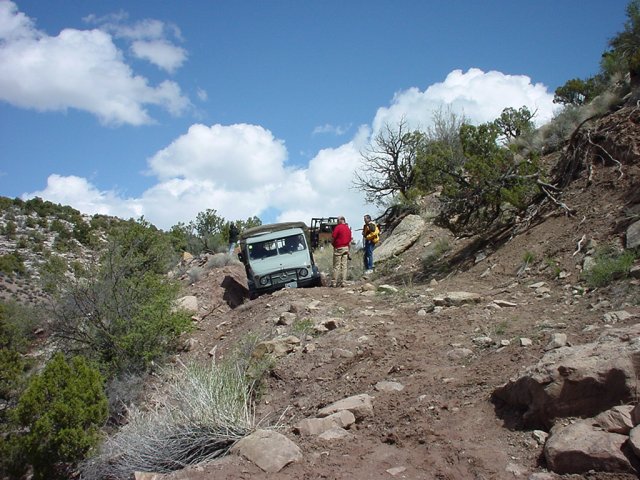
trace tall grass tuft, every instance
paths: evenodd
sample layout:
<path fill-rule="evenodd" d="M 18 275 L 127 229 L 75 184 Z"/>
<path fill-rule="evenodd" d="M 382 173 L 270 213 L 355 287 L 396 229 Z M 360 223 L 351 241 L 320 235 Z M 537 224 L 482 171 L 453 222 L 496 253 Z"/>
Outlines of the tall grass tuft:
<path fill-rule="evenodd" d="M 104 443 L 98 455 L 83 465 L 83 478 L 90 480 L 103 478 L 128 479 L 134 471 L 165 473 L 225 455 L 234 443 L 248 434 L 256 427 L 251 390 L 243 368 L 235 361 L 213 362 L 207 365 L 189 364 L 168 373 L 168 391 L 163 407 L 148 411 L 133 409 L 130 413 L 129 423 Z"/>
<path fill-rule="evenodd" d="M 583 271 L 583 278 L 590 287 L 602 287 L 607 285 L 617 279 L 625 278 L 629 273 L 630 269 L 633 264 L 637 254 L 631 250 L 620 252 L 610 246 L 606 246 L 599 249 L 594 256 L 595 263 L 587 270 Z"/>

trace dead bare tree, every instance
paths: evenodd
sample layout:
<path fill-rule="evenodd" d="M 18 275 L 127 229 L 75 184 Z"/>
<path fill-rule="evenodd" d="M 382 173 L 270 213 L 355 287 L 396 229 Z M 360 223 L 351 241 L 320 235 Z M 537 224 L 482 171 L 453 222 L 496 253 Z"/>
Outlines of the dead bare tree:
<path fill-rule="evenodd" d="M 382 204 L 386 199 L 398 194 L 406 198 L 409 189 L 414 185 L 416 155 L 418 146 L 425 135 L 417 131 L 408 131 L 407 121 L 403 118 L 396 126 L 385 125 L 365 151 L 361 152 L 362 162 L 360 171 L 356 171 L 354 178 L 354 186 L 365 193 L 367 200 L 377 204 Z"/>

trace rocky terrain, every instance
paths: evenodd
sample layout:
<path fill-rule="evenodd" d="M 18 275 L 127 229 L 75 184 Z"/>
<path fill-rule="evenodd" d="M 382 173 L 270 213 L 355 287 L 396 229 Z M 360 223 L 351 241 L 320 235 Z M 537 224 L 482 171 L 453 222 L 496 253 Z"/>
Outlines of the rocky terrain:
<path fill-rule="evenodd" d="M 275 359 L 254 411 L 261 429 L 238 445 L 224 458 L 171 473 L 137 472 L 137 479 L 193 479 L 461 479 L 561 478 L 622 479 L 638 478 L 640 458 L 636 453 L 637 388 L 640 360 L 640 285 L 638 259 L 627 278 L 616 279 L 602 287 L 590 287 L 583 275 L 594 264 L 599 247 L 637 249 L 640 242 L 640 126 L 636 109 L 623 109 L 591 127 L 591 137 L 602 147 L 578 151 L 584 168 L 564 163 L 568 175 L 575 176 L 558 199 L 529 223 L 524 219 L 518 230 L 491 237 L 458 238 L 432 224 L 429 215 L 409 216 L 385 235 L 376 252 L 376 273 L 367 277 L 354 275 L 346 288 L 286 289 L 248 301 L 244 287 L 244 269 L 240 264 L 198 270 L 198 275 L 183 275 L 185 307 L 192 309 L 195 328 L 176 360 L 208 362 L 228 355 L 250 334 L 263 340 L 253 355 L 272 355 Z M 2 277 L 1 290 L 11 298 L 27 291 Z M 205 259 L 184 259 L 180 272 L 204 265 Z"/>
<path fill-rule="evenodd" d="M 640 127 L 635 109 L 624 109 L 593 127 L 591 138 L 610 132 L 602 143 L 607 151 L 582 151 L 584 164 L 557 204 L 517 235 L 486 239 L 457 239 L 423 219 L 408 218 L 396 229 L 397 250 L 387 254 L 395 233 L 389 233 L 376 252 L 388 260 L 378 263 L 374 276 L 353 279 L 346 288 L 287 289 L 250 301 L 242 301 L 242 266 L 229 266 L 209 271 L 185 290 L 191 298 L 197 330 L 186 342 L 182 361 L 223 357 L 251 331 L 267 341 L 259 349 L 277 357 L 255 413 L 264 428 L 241 444 L 223 459 L 165 475 L 140 474 L 138 478 L 198 479 L 331 479 L 364 478 L 450 479 L 567 478 L 616 479 L 637 478 L 639 464 L 635 437 L 637 386 L 640 349 L 640 294 L 637 259 L 628 278 L 615 280 L 603 287 L 589 287 L 583 276 L 601 245 L 637 249 L 640 205 Z M 450 246 L 445 256 L 453 268 L 442 273 L 424 268 L 438 241 Z"/>

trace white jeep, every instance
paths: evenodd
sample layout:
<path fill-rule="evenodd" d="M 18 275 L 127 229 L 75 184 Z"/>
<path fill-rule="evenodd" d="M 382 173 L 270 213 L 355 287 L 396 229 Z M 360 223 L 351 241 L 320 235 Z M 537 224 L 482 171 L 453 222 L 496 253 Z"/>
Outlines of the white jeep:
<path fill-rule="evenodd" d="M 321 276 L 314 262 L 312 253 L 309 247 L 309 230 L 304 222 L 287 222 L 259 226 L 248 229 L 241 234 L 239 242 L 240 246 L 239 258 L 244 263 L 246 272 L 250 298 L 256 298 L 259 294 L 272 292 L 281 288 L 312 287 L 321 286 Z"/>

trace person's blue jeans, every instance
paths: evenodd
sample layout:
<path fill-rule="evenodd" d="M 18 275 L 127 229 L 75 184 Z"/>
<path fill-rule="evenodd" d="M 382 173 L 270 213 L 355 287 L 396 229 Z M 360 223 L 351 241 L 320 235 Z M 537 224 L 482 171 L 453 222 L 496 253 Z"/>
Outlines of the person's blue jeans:
<path fill-rule="evenodd" d="M 369 241 L 365 241 L 364 246 L 364 266 L 365 270 L 373 270 L 374 266 L 373 257 L 374 244 Z"/>

